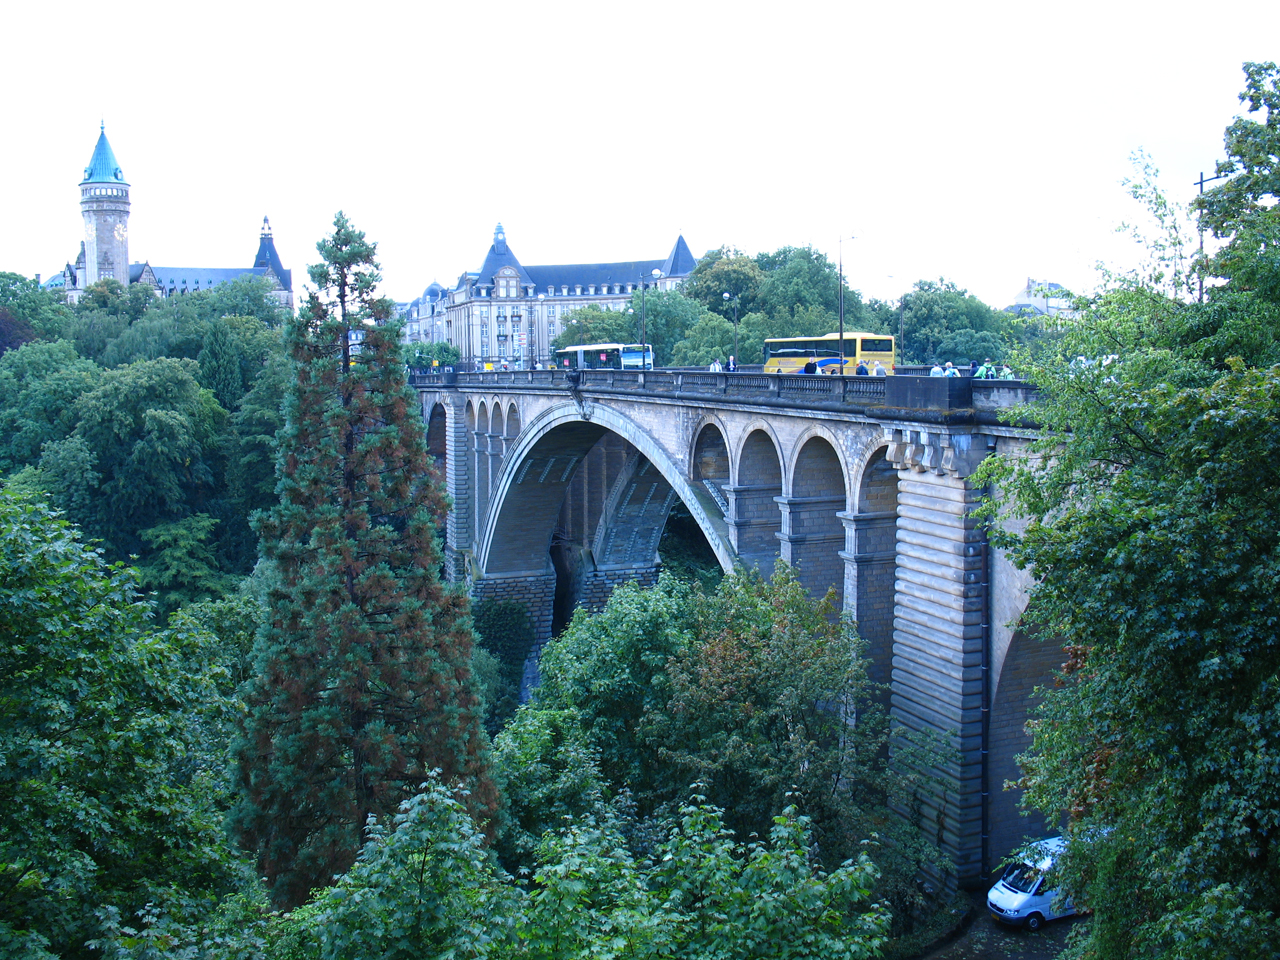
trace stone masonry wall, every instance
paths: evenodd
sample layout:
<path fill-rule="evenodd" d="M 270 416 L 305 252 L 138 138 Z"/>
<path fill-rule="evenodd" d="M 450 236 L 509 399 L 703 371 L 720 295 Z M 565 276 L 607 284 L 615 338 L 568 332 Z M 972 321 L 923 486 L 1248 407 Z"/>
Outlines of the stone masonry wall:
<path fill-rule="evenodd" d="M 981 874 L 982 768 L 982 654 L 983 592 L 981 582 L 982 536 L 971 516 L 979 497 L 965 480 L 928 471 L 901 470 L 899 476 L 898 539 L 891 715 L 910 730 L 929 729 L 943 735 L 958 752 L 959 762 L 942 771 L 949 785 L 942 803 L 926 804 L 926 820 L 937 823 L 943 846 L 953 859 L 960 884 L 976 882 Z"/>

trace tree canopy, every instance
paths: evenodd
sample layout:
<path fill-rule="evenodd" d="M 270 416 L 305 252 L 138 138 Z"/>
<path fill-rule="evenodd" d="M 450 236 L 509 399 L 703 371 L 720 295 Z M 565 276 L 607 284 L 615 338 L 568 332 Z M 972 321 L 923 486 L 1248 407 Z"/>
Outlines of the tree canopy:
<path fill-rule="evenodd" d="M 1094 910 L 1083 949 L 1096 958 L 1271 955 L 1280 932 L 1280 862 L 1274 849 L 1280 818 L 1277 772 L 1280 768 L 1280 647 L 1277 638 L 1280 538 L 1274 520 L 1280 501 L 1276 455 L 1280 448 L 1280 309 L 1263 280 L 1267 264 L 1247 264 L 1266 217 L 1254 215 L 1255 189 L 1227 190 L 1213 202 L 1220 225 L 1239 224 L 1214 266 L 1230 277 L 1196 303 L 1180 228 L 1156 240 L 1152 275 L 1114 283 L 1039 361 L 1027 359 L 1043 400 L 1028 412 L 1044 431 L 1030 458 L 986 467 L 1022 520 L 996 537 L 1039 579 L 1025 617 L 1028 628 L 1062 639 L 1068 658 L 1032 724 L 1033 745 L 1022 759 L 1027 800 L 1054 819 L 1064 810 L 1069 817 L 1064 882 L 1078 904 Z M 1274 88 L 1275 68 L 1246 65 L 1251 94 L 1265 75 Z M 1155 213 L 1166 224 L 1170 208 L 1162 199 Z"/>
<path fill-rule="evenodd" d="M 201 720 L 229 708 L 209 673 L 188 670 L 184 652 L 199 662 L 209 639 L 190 626 L 161 631 L 149 622 L 150 606 L 141 599 L 133 571 L 106 563 L 98 551 L 82 542 L 74 528 L 38 500 L 0 489 L 0 716 L 0 920 L 0 952 L 15 956 L 90 957 L 88 942 L 103 933 L 104 915 L 112 910 L 132 916 L 148 902 L 168 899 L 170 889 L 228 892 L 235 869 L 213 800 L 222 795 L 220 761 L 202 762 Z"/>

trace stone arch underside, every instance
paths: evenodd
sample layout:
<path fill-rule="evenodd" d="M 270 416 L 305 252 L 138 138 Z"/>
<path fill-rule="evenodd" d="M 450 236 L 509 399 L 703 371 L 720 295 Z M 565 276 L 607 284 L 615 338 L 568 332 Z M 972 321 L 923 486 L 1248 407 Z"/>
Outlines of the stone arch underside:
<path fill-rule="evenodd" d="M 766 576 L 771 575 L 778 555 L 778 536 L 781 530 L 781 513 L 776 499 L 782 495 L 782 468 L 778 451 L 772 437 L 763 429 L 755 429 L 748 434 L 739 451 L 736 482 L 723 488 L 729 505 L 728 523 L 737 553 L 744 565 L 758 568 Z"/>
<path fill-rule="evenodd" d="M 437 402 L 431 406 L 427 419 L 426 439 L 428 452 L 435 462 L 440 476 L 445 477 L 448 468 L 447 421 L 447 413 L 445 407 Z"/>
<path fill-rule="evenodd" d="M 597 407 L 588 421 L 574 405 L 562 405 L 539 414 L 513 442 L 499 475 L 493 480 L 489 515 L 477 544 L 476 592 L 481 595 L 503 590 L 531 605 L 553 606 L 557 569 L 551 557 L 560 544 L 581 544 L 585 549 L 581 602 L 594 606 L 602 602 L 615 585 L 646 570 L 656 577 L 657 546 L 667 514 L 677 497 L 684 501 L 724 569 L 731 570 L 735 558 L 722 517 L 714 514 L 669 456 L 652 439 L 620 415 Z M 533 615 L 542 639 L 551 635 L 551 615 Z"/>
<path fill-rule="evenodd" d="M 782 509 L 781 557 L 796 567 L 799 580 L 814 597 L 821 597 L 830 589 L 836 589 L 836 609 L 843 609 L 845 578 L 844 560 L 845 530 L 842 518 L 847 505 L 845 473 L 838 454 L 826 437 L 812 436 L 801 447 L 793 468 L 790 496 L 778 498 Z"/>
<path fill-rule="evenodd" d="M 1064 658 L 1061 644 L 1053 641 L 1040 641 L 1018 629 L 1013 634 L 992 700 L 987 740 L 989 760 L 987 776 L 990 787 L 988 805 L 989 841 L 988 864 L 994 866 L 1029 837 L 1043 837 L 1057 828 L 1057 824 L 1048 824 L 1037 810 L 1021 816 L 1018 804 L 1024 791 L 1020 789 L 1000 789 L 1003 783 L 1017 781 L 1022 775 L 1015 758 L 1030 746 L 1032 739 L 1025 726 L 1036 704 L 1032 696 L 1036 687 L 1049 684 Z"/>
<path fill-rule="evenodd" d="M 865 465 L 859 478 L 854 511 L 840 515 L 846 529 L 845 586 L 846 606 L 856 618 L 860 635 L 866 643 L 869 662 L 869 677 L 873 682 L 887 685 L 891 677 L 893 634 L 898 476 L 897 471 L 886 457 L 886 447 L 881 447 L 873 453 Z"/>
<path fill-rule="evenodd" d="M 694 445 L 691 474 L 695 484 L 700 484 L 714 501 L 722 516 L 728 515 L 729 509 L 724 488 L 730 483 L 731 469 L 728 447 L 724 434 L 716 423 L 710 422 L 703 425 L 697 433 Z"/>

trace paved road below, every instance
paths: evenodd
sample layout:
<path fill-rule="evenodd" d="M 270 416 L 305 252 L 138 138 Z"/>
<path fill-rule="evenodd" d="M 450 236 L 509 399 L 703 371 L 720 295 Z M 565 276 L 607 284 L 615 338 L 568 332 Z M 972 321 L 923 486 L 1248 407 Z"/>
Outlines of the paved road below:
<path fill-rule="evenodd" d="M 919 960 L 1057 960 L 1065 945 L 1068 933 L 1083 920 L 1073 917 L 1051 922 L 1039 931 L 1034 933 L 1001 925 L 991 919 L 985 908 L 985 890 L 972 894 L 972 902 L 977 914 L 964 934 L 947 944 L 923 955 Z"/>

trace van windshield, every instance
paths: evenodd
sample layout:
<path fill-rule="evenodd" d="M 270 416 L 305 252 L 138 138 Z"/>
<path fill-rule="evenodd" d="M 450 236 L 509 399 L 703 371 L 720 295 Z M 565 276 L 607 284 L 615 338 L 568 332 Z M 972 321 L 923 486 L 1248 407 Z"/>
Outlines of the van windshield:
<path fill-rule="evenodd" d="M 1002 882 L 1007 886 L 1020 893 L 1032 894 L 1042 875 L 1039 870 L 1027 863 L 1010 865 L 1001 878 Z"/>

